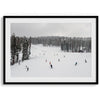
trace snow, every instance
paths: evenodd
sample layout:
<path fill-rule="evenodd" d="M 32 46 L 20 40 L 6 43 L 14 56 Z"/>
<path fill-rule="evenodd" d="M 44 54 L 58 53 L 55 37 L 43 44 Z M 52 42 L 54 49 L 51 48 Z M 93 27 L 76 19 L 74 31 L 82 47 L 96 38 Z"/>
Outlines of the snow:
<path fill-rule="evenodd" d="M 29 60 L 21 61 L 20 64 L 17 63 L 13 65 L 11 65 L 11 76 L 14 77 L 90 77 L 91 75 L 91 53 L 77 53 L 65 52 L 60 49 L 60 47 L 50 46 L 36 45 L 32 45 L 31 48 L 31 54 Z M 49 63 L 50 63 L 50 61 L 53 66 L 52 70 Z M 85 63 L 85 58 L 87 61 L 87 63 Z M 27 71 L 27 66 L 29 69 L 29 71 Z M 77 64 L 75 67 L 75 63 L 77 62 Z M 20 55 L 21 57 L 21 54 Z"/>

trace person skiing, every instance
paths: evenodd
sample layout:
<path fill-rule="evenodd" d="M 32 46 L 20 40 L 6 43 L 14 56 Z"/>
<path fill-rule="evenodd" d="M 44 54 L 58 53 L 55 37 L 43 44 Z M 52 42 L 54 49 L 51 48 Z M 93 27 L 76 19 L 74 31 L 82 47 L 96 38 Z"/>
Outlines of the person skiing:
<path fill-rule="evenodd" d="M 52 70 L 53 67 L 50 61 L 49 64 Z"/>
<path fill-rule="evenodd" d="M 47 59 L 44 61 L 47 62 Z"/>
<path fill-rule="evenodd" d="M 75 64 L 76 67 L 77 63 L 77 61 Z"/>
<path fill-rule="evenodd" d="M 28 68 L 26 64 L 26 71 L 29 71 L 29 66 Z"/>
<path fill-rule="evenodd" d="M 50 65 L 52 70 L 53 67 L 52 64 Z"/>
<path fill-rule="evenodd" d="M 60 59 L 58 59 L 58 62 L 60 62 Z"/>
<path fill-rule="evenodd" d="M 85 63 L 87 63 L 87 60 L 85 58 Z"/>

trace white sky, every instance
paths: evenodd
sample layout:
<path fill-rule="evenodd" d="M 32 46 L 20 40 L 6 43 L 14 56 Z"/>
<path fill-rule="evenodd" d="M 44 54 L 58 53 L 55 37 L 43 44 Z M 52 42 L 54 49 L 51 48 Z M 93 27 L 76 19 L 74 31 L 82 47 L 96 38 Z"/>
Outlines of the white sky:
<path fill-rule="evenodd" d="M 46 36 L 62 36 L 77 37 L 91 37 L 91 23 L 12 23 L 11 26 L 11 34 L 14 33 L 15 33 L 16 36 L 25 36 L 30 37 L 31 35 L 31 37 Z"/>

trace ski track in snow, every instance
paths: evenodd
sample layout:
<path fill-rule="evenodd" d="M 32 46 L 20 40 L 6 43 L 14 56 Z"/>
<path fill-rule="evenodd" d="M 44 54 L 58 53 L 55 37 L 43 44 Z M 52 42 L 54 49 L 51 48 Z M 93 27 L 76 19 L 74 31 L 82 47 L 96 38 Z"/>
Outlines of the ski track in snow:
<path fill-rule="evenodd" d="M 52 47 L 46 46 L 45 47 L 41 45 L 32 45 L 31 48 L 31 52 L 30 59 L 28 60 L 23 61 L 25 62 L 20 62 L 20 65 L 17 63 L 11 66 L 11 76 L 14 77 L 90 77 L 91 75 L 91 53 L 72 53 L 61 51 L 60 47 L 54 47 L 56 46 Z M 50 61 L 53 66 L 53 68 L 52 70 L 49 64 Z M 29 71 L 26 70 L 26 66 L 29 67 Z M 85 58 L 87 61 L 87 63 L 85 63 Z M 77 65 L 75 67 L 75 64 L 77 61 Z M 60 61 L 57 60 L 60 59 Z"/>

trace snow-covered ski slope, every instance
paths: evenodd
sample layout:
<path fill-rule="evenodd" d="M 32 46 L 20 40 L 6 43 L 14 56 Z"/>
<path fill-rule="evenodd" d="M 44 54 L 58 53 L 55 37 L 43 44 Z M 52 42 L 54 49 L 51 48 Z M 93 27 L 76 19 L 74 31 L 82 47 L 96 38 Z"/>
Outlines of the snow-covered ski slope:
<path fill-rule="evenodd" d="M 32 45 L 31 48 L 31 52 L 30 59 L 28 60 L 23 61 L 25 62 L 20 62 L 20 65 L 17 63 L 11 66 L 11 76 L 14 77 L 90 77 L 91 75 L 91 53 L 73 53 L 61 51 L 60 47 L 47 46 L 39 45 Z M 49 63 L 50 63 L 50 61 L 53 66 L 52 70 Z M 29 69 L 27 72 L 27 70 L 26 65 Z M 85 58 L 86 60 L 88 62 L 85 62 Z M 77 63 L 75 66 L 76 61 Z"/>

